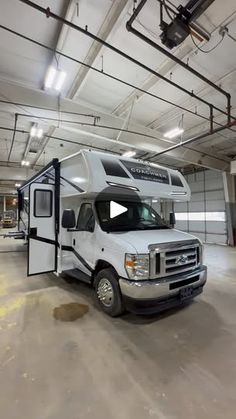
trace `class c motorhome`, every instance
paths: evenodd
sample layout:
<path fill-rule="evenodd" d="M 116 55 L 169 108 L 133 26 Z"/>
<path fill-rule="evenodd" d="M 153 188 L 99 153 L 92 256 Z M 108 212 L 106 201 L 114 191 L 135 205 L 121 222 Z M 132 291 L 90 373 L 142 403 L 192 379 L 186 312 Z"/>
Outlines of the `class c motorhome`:
<path fill-rule="evenodd" d="M 151 313 L 180 304 L 184 301 L 190 300 L 202 292 L 208 272 L 202 262 L 202 245 L 196 237 L 174 229 L 174 201 L 185 201 L 190 199 L 190 189 L 183 175 L 177 171 L 130 158 L 88 150 L 83 150 L 58 162 L 56 158 L 19 189 L 19 230 L 24 230 L 28 240 L 28 276 L 49 272 L 70 275 L 93 286 L 97 300 L 104 311 L 111 316 L 117 316 L 126 309 L 138 313 Z"/>

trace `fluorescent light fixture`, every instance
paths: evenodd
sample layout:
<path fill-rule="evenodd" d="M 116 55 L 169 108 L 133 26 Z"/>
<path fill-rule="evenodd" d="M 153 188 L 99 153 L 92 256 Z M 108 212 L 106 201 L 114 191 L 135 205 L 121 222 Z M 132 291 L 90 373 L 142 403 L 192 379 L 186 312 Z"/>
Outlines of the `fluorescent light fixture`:
<path fill-rule="evenodd" d="M 184 129 L 182 128 L 177 127 L 173 129 L 164 134 L 164 137 L 170 139 L 172 139 L 176 137 L 184 132 Z"/>
<path fill-rule="evenodd" d="M 56 90 L 59 91 L 60 91 L 65 80 L 66 76 L 66 72 L 62 71 L 58 71 L 55 87 Z"/>
<path fill-rule="evenodd" d="M 30 132 L 30 136 L 32 137 L 36 136 L 36 134 L 37 130 L 35 126 L 32 126 Z"/>
<path fill-rule="evenodd" d="M 153 203 L 157 203 L 159 201 L 157 199 L 153 199 L 152 201 Z"/>
<path fill-rule="evenodd" d="M 38 129 L 37 126 L 33 125 L 35 126 L 32 126 L 30 132 L 30 136 L 33 137 L 42 138 L 43 134 L 43 129 L 41 128 Z"/>
<path fill-rule="evenodd" d="M 136 154 L 136 152 L 131 150 L 129 151 L 127 151 L 122 154 L 123 157 L 130 157 L 130 158 L 135 156 Z"/>
<path fill-rule="evenodd" d="M 15 187 L 20 187 L 22 185 L 19 183 L 15 183 Z"/>
<path fill-rule="evenodd" d="M 41 129 L 38 129 L 36 134 L 38 138 L 42 138 L 43 134 L 43 129 L 39 128 Z"/>
<path fill-rule="evenodd" d="M 57 72 L 55 68 L 51 66 L 50 66 L 47 72 L 45 82 L 45 88 L 51 88 L 52 86 Z"/>
<path fill-rule="evenodd" d="M 21 163 L 22 166 L 29 166 L 30 162 L 28 161 L 22 160 Z"/>

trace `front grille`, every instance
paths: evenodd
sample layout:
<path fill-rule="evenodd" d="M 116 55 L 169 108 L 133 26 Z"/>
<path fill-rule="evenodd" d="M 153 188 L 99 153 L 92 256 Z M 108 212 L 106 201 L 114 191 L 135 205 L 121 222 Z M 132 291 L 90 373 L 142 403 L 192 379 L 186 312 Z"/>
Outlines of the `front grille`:
<path fill-rule="evenodd" d="M 158 249 L 152 249 L 153 255 L 154 257 L 151 258 L 153 264 L 152 269 L 153 276 L 158 277 L 158 276 L 163 277 L 185 273 L 194 270 L 200 263 L 200 246 L 198 241 L 192 241 L 189 243 L 174 243 L 170 245 L 163 244 L 163 249 L 162 246 L 158 246 Z"/>

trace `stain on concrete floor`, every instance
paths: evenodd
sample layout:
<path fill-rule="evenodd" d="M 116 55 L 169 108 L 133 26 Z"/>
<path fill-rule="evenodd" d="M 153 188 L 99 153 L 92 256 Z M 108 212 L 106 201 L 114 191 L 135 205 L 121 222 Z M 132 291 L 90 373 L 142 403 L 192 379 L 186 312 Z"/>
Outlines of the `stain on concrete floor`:
<path fill-rule="evenodd" d="M 73 303 L 63 304 L 58 307 L 55 307 L 53 311 L 53 317 L 57 320 L 68 322 L 70 321 L 74 321 L 84 316 L 89 310 L 89 309 L 88 305 L 72 302 Z"/>

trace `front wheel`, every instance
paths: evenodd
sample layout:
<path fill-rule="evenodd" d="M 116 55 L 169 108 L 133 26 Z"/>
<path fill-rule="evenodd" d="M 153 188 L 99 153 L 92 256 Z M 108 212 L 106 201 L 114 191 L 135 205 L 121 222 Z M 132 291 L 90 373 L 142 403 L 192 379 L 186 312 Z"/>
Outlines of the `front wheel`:
<path fill-rule="evenodd" d="M 118 282 L 118 279 L 113 269 L 109 268 L 108 269 L 104 269 L 99 272 L 96 276 L 94 284 L 96 295 L 98 301 L 100 306 L 104 312 L 113 317 L 118 316 L 124 312 L 124 306 Z"/>

